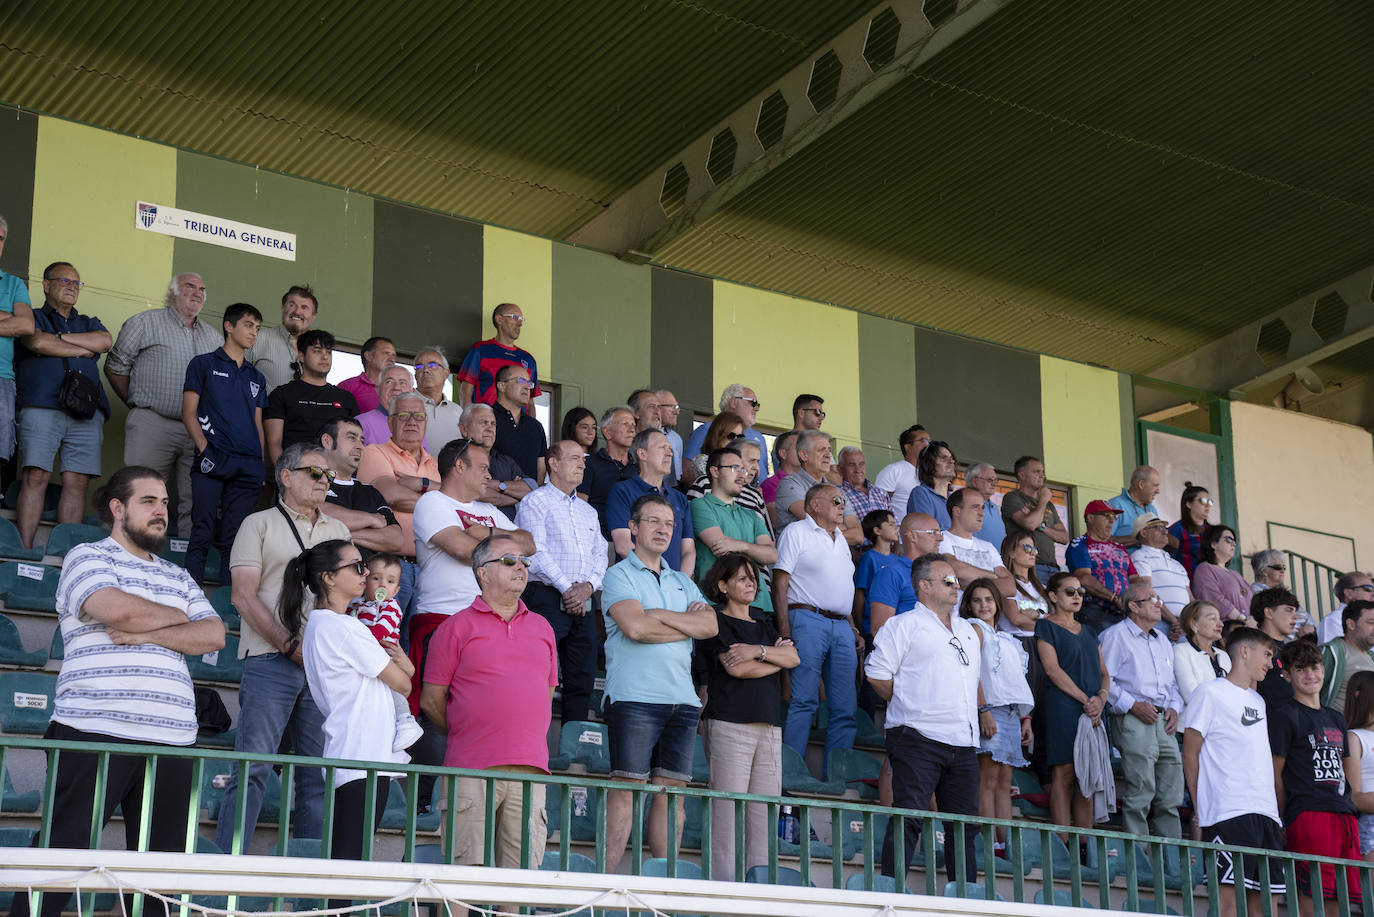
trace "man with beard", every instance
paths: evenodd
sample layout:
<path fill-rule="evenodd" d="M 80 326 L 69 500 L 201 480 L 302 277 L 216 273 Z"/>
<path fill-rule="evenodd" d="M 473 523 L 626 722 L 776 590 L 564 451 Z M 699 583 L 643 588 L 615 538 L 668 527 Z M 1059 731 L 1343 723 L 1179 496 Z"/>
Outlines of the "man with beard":
<path fill-rule="evenodd" d="M 96 511 L 112 534 L 101 542 L 79 545 L 67 553 L 55 600 L 65 651 L 47 739 L 106 743 L 192 746 L 197 736 L 196 704 L 184 654 L 215 653 L 225 645 L 225 627 L 197 585 L 183 569 L 155 555 L 166 547 L 168 497 L 161 473 L 144 466 L 130 466 L 118 470 L 96 494 Z M 143 755 L 114 755 L 108 759 L 101 823 L 107 823 L 117 805 L 124 808 L 127 847 L 134 850 L 145 839 L 149 850 L 184 851 L 191 784 L 191 758 L 159 759 L 153 778 L 149 837 L 139 838 L 148 758 Z M 57 764 L 49 847 L 88 848 L 99 765 L 97 754 L 66 751 Z M 40 914 L 57 917 L 70 899 L 70 890 L 45 894 Z M 28 916 L 28 897 L 16 894 L 14 913 Z"/>
<path fill-rule="evenodd" d="M 300 377 L 300 357 L 297 345 L 299 336 L 311 328 L 318 314 L 318 300 L 312 288 L 308 285 L 292 285 L 282 297 L 281 324 L 274 328 L 264 329 L 247 354 L 247 360 L 266 377 L 268 393 Z M 359 406 L 362 412 L 371 408 Z"/>

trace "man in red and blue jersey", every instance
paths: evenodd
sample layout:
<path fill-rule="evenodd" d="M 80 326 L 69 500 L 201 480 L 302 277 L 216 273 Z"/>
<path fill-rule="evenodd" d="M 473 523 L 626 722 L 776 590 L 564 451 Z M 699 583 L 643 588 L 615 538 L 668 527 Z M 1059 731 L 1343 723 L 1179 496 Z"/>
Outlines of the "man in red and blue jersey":
<path fill-rule="evenodd" d="M 527 371 L 532 386 L 531 401 L 541 393 L 538 383 L 536 361 L 531 354 L 515 345 L 525 321 L 521 308 L 513 303 L 502 303 L 493 310 L 492 320 L 496 330 L 496 337 L 474 344 L 466 355 L 457 373 L 460 386 L 459 401 L 464 407 L 474 402 L 492 405 L 497 401 L 496 374 L 506 365 L 520 365 Z"/>

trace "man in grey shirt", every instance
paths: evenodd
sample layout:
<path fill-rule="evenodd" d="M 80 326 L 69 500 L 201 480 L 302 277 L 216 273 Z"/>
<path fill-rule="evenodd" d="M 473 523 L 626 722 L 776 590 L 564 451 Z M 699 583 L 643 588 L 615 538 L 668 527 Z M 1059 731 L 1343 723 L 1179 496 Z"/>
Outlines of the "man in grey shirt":
<path fill-rule="evenodd" d="M 829 435 L 817 430 L 804 430 L 798 436 L 795 448 L 801 468 L 783 478 L 778 486 L 775 504 L 778 535 L 790 524 L 801 520 L 805 515 L 805 495 L 811 487 L 823 482 L 832 464 L 832 455 Z M 862 543 L 863 537 L 859 519 L 846 507 L 842 528 L 845 539 L 852 546 Z"/>
<path fill-rule="evenodd" d="M 297 340 L 302 333 L 311 328 L 318 313 L 318 299 L 309 284 L 291 286 L 282 297 L 281 324 L 274 328 L 264 328 L 246 356 L 247 360 L 265 376 L 268 394 L 276 388 L 299 378 L 300 372 Z"/>
<path fill-rule="evenodd" d="M 173 276 L 164 296 L 164 308 L 137 313 L 123 323 L 103 369 L 113 391 L 129 408 L 124 445 L 124 464 L 151 467 L 170 483 L 175 468 L 178 499 L 178 535 L 189 537 L 192 500 L 190 474 L 195 447 L 181 418 L 182 396 L 187 366 L 195 356 L 215 351 L 223 341 L 222 331 L 198 318 L 206 300 L 206 288 L 199 274 L 184 273 Z"/>

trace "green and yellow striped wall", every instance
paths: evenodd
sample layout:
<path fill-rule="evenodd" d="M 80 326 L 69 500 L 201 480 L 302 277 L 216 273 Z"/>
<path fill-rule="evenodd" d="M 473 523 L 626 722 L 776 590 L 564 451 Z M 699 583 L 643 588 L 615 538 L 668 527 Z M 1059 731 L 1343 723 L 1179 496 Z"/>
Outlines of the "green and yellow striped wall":
<path fill-rule="evenodd" d="M 74 262 L 88 283 L 79 305 L 115 330 L 131 313 L 158 306 L 167 282 L 176 272 L 197 271 L 206 281 L 212 319 L 233 301 L 253 302 L 274 321 L 281 293 L 292 283 L 310 283 L 321 297 L 320 325 L 354 347 L 373 334 L 387 334 L 404 353 L 438 342 L 457 360 L 472 342 L 492 334 L 490 311 L 502 301 L 519 302 L 528 318 L 520 342 L 538 358 L 542 376 L 560 386 L 562 408 L 582 403 L 598 412 L 643 385 L 671 388 L 684 408 L 683 426 L 694 413 L 713 414 L 720 389 L 736 380 L 754 387 L 762 406 L 759 422 L 766 427 L 789 428 L 791 399 L 804 390 L 824 396 L 828 429 L 841 445 L 862 444 L 873 472 L 896 457 L 897 433 L 916 421 L 951 443 L 962 461 L 988 461 L 1007 471 L 1021 453 L 1043 454 L 1052 479 L 1074 486 L 1079 501 L 1117 493 L 1136 453 L 1129 377 L 1110 371 L 865 314 L 862 303 L 826 304 L 661 267 L 626 263 L 610 255 L 22 111 L 0 120 L 0 164 L 7 177 L 0 203 L 11 233 L 0 263 L 6 271 L 28 277 L 36 301 L 42 267 L 55 259 Z M 293 263 L 134 229 L 135 201 L 144 200 L 296 233 L 298 259 Z M 121 411 L 107 434 L 106 467 L 119 463 Z"/>

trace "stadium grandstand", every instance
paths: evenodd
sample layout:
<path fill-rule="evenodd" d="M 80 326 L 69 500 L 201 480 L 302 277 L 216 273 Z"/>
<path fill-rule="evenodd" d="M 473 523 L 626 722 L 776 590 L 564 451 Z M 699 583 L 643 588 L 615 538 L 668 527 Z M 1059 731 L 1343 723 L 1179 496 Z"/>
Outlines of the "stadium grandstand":
<path fill-rule="evenodd" d="M 1066 908 L 1182 915 L 1368 914 L 1374 875 L 1374 247 L 1373 8 L 1087 0 L 646 0 L 640 3 L 176 3 L 165 0 L 14 0 L 0 14 L 0 905 L 14 914 L 439 913 L 814 915 L 1069 913 Z"/>

